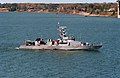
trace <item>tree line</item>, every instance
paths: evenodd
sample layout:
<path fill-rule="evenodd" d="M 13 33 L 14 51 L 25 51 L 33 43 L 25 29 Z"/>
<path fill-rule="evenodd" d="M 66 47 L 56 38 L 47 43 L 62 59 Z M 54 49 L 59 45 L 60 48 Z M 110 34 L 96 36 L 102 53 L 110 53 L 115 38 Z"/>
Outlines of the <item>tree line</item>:
<path fill-rule="evenodd" d="M 92 14 L 106 14 L 111 13 L 111 15 L 116 15 L 117 11 L 117 3 L 79 3 L 71 4 L 73 3 L 69 4 L 52 4 L 36 3 L 3 3 L 5 4 L 0 4 L 0 8 L 6 8 L 10 11 L 34 11 L 32 12 L 39 11 L 45 11 L 47 10 L 49 12 L 53 12 L 68 13 L 73 13 L 73 10 L 75 13 L 80 12 L 86 12 Z"/>

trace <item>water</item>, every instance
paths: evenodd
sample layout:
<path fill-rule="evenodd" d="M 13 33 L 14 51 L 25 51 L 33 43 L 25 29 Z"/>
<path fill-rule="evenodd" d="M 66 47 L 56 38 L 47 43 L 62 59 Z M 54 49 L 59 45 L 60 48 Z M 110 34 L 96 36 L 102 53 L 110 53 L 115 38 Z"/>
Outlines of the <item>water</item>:
<path fill-rule="evenodd" d="M 116 18 L 108 17 L 87 17 L 76 15 L 57 14 L 53 13 L 27 13 L 23 12 L 19 13 L 15 12 L 1 12 L 0 15 L 0 78 L 120 78 L 119 70 L 120 66 L 120 34 L 119 36 L 120 30 L 120 20 Z M 31 39 L 33 40 L 38 37 L 43 37 L 44 39 L 51 38 L 58 38 L 58 35 L 56 29 L 56 25 L 59 20 L 60 24 L 65 25 L 68 27 L 68 32 L 71 34 L 76 36 L 78 40 L 86 41 L 91 42 L 101 42 L 103 43 L 103 47 L 98 51 L 57 51 L 31 50 L 17 50 L 14 48 L 18 46 L 26 39 Z"/>

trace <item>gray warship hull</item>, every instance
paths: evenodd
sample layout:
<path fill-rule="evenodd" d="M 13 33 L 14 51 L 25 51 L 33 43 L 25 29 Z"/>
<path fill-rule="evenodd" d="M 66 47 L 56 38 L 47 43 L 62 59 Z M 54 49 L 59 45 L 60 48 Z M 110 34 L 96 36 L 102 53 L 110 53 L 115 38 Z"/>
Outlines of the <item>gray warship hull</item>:
<path fill-rule="evenodd" d="M 16 49 L 28 49 L 41 50 L 97 50 L 102 47 L 102 45 L 90 46 L 53 46 L 55 45 L 51 46 L 45 45 L 35 46 L 31 46 L 22 45 Z"/>
<path fill-rule="evenodd" d="M 36 50 L 34 49 L 39 50 L 97 50 L 102 47 L 102 44 L 90 43 L 86 42 L 76 41 L 74 37 L 72 36 L 67 36 L 66 33 L 66 28 L 68 27 L 64 26 L 60 26 L 58 22 L 58 29 L 57 29 L 59 32 L 59 38 L 57 39 L 49 39 L 46 41 L 45 41 L 41 38 L 37 38 L 37 39 L 33 41 L 29 40 L 26 40 L 23 45 L 21 45 L 16 49 L 33 49 Z"/>

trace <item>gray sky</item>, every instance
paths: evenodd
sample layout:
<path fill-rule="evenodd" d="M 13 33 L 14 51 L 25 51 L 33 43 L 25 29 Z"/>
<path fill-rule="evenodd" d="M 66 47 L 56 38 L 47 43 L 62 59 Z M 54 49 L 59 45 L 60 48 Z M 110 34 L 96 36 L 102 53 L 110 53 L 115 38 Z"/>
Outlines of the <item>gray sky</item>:
<path fill-rule="evenodd" d="M 93 3 L 98 2 L 96 3 L 109 2 L 115 2 L 117 0 L 0 0 L 0 3 Z"/>

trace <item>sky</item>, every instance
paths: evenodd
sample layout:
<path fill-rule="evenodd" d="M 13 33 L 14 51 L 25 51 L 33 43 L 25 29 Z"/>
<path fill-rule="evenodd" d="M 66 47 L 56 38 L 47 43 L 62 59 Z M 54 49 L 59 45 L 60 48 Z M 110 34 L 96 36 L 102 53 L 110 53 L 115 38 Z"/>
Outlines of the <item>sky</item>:
<path fill-rule="evenodd" d="M 115 2 L 117 0 L 0 0 L 0 3 L 97 3 L 110 2 Z"/>

